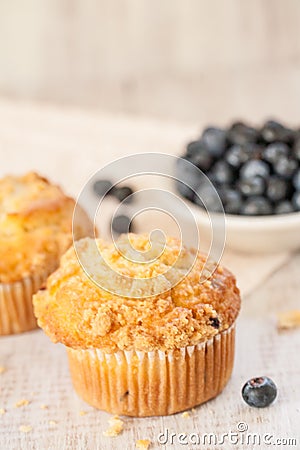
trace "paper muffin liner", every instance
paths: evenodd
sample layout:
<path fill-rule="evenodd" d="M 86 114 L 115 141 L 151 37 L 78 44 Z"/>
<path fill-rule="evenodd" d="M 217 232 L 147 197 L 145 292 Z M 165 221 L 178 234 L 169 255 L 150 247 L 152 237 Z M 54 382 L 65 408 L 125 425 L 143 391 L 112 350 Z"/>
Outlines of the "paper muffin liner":
<path fill-rule="evenodd" d="M 233 324 L 230 328 L 218 334 L 213 338 L 200 344 L 170 351 L 154 351 L 150 352 L 134 351 L 119 351 L 113 354 L 109 354 L 97 349 L 77 349 L 67 348 L 71 375 L 74 387 L 79 396 L 92 406 L 114 414 L 138 416 L 168 415 L 188 409 L 200 404 L 214 397 L 220 393 L 230 377 L 233 368 L 235 339 L 235 325 Z"/>
<path fill-rule="evenodd" d="M 32 297 L 42 286 L 51 271 L 46 273 L 34 274 L 19 281 L 8 283 L 0 283 L 0 335 L 6 335 L 19 333 L 31 330 L 37 328 L 37 322 L 33 310 Z"/>

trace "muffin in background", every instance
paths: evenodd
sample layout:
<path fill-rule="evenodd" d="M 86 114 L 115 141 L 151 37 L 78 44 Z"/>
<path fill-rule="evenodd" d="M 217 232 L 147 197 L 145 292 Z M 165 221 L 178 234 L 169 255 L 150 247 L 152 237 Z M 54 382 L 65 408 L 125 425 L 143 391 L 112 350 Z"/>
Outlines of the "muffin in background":
<path fill-rule="evenodd" d="M 60 188 L 34 172 L 31 172 L 23 176 L 6 176 L 0 180 L 0 335 L 12 334 L 26 331 L 36 328 L 37 324 L 33 312 L 32 297 L 44 284 L 48 275 L 57 269 L 61 255 L 72 245 L 72 219 L 75 202 L 72 198 L 66 196 Z M 82 218 L 73 234 L 78 238 L 93 235 L 93 228 L 86 214 L 82 210 Z"/>
<path fill-rule="evenodd" d="M 34 296 L 35 313 L 41 326 L 52 341 L 63 343 L 67 348 L 72 379 L 76 392 L 87 402 L 95 407 L 112 413 L 139 417 L 172 414 L 200 404 L 218 395 L 226 384 L 231 374 L 234 359 L 235 321 L 240 308 L 240 296 L 234 277 L 229 271 L 218 266 L 208 280 L 201 282 L 200 275 L 207 258 L 194 250 L 183 247 L 177 239 L 168 237 L 162 254 L 148 262 L 142 260 L 156 245 L 154 241 L 150 249 L 147 235 L 128 234 L 120 237 L 116 245 L 87 238 L 79 241 L 62 256 L 60 268 L 48 278 L 46 290 L 40 291 Z M 134 253 L 137 249 L 140 257 L 136 259 Z M 84 263 L 84 270 L 78 260 Z M 120 275 L 125 278 L 120 282 Z M 126 296 L 121 294 L 122 289 Z"/>

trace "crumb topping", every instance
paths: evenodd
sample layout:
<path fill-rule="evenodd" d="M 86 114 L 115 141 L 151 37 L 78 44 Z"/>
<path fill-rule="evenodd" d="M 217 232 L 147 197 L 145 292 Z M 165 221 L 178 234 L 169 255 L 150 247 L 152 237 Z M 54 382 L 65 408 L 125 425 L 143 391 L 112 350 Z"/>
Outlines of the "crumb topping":
<path fill-rule="evenodd" d="M 44 270 L 54 270 L 58 265 L 60 256 L 68 249 L 72 242 L 72 218 L 75 201 L 71 198 L 66 196 L 58 186 L 52 184 L 46 179 L 32 172 L 22 176 L 6 176 L 0 180 L 0 282 L 7 283 L 19 280 L 28 276 L 37 271 L 40 273 Z M 86 215 L 76 231 L 79 238 L 91 234 L 91 227 Z"/>
<path fill-rule="evenodd" d="M 98 348 L 110 353 L 120 350 L 139 350 L 143 351 L 168 350 L 196 344 L 211 338 L 220 332 L 230 327 L 236 318 L 240 307 L 240 297 L 234 276 L 227 269 L 218 267 L 210 277 L 209 283 L 199 281 L 206 261 L 206 256 L 184 247 L 181 265 L 176 269 L 176 255 L 180 254 L 181 243 L 173 238 L 168 238 L 164 252 L 152 262 L 145 264 L 129 261 L 114 246 L 98 239 L 97 244 L 115 271 L 125 272 L 132 283 L 130 287 L 134 292 L 136 282 L 140 277 L 145 290 L 145 279 L 151 281 L 154 272 L 163 278 L 166 272 L 185 269 L 191 258 L 195 261 L 191 271 L 177 284 L 173 286 L 169 279 L 165 278 L 170 287 L 157 296 L 150 287 L 151 297 L 126 297 L 109 292 L 101 288 L 90 279 L 79 264 L 74 247 L 70 248 L 62 258 L 60 268 L 48 278 L 46 290 L 40 291 L 34 296 L 35 313 L 39 324 L 54 342 L 60 342 L 73 348 Z M 147 248 L 148 236 L 130 234 L 130 239 L 134 244 L 135 248 L 142 251 Z M 95 248 L 95 240 L 87 238 L 77 242 L 77 249 L 87 252 Z M 99 260 L 92 257 L 89 262 L 95 266 L 95 272 L 99 271 Z"/>

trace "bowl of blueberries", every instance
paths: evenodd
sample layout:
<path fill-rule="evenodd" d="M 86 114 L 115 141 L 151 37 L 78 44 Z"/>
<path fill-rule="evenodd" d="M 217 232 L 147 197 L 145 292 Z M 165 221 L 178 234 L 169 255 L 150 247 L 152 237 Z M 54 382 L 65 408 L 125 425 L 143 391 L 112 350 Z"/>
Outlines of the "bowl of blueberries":
<path fill-rule="evenodd" d="M 210 233 L 210 222 L 208 214 L 220 215 L 225 212 L 226 228 L 226 245 L 236 250 L 247 252 L 279 252 L 300 249 L 300 129 L 293 129 L 274 120 L 268 120 L 260 127 L 254 127 L 242 122 L 236 122 L 227 128 L 211 126 L 204 129 L 200 138 L 189 143 L 186 147 L 185 152 L 177 162 L 176 175 L 182 182 L 176 184 L 176 190 L 189 204 L 199 225 L 200 232 Z M 199 177 L 199 169 L 212 183 L 203 183 L 203 175 Z M 220 200 L 216 201 L 216 191 Z"/>

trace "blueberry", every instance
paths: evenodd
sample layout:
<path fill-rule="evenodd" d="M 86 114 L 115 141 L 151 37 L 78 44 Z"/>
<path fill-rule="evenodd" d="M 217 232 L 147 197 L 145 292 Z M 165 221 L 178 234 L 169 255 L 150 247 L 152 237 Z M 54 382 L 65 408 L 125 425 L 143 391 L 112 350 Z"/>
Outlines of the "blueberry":
<path fill-rule="evenodd" d="M 274 382 L 268 377 L 263 376 L 248 380 L 245 384 L 242 389 L 242 396 L 245 402 L 250 406 L 259 408 L 263 408 L 268 406 L 273 403 L 277 395 L 277 388 Z"/>
<path fill-rule="evenodd" d="M 219 128 L 215 127 L 207 127 L 203 132 L 201 139 L 211 155 L 215 157 L 220 157 L 224 152 L 226 145 L 226 132 L 223 130 Z"/>
<path fill-rule="evenodd" d="M 194 191 L 199 185 L 201 181 L 201 173 L 197 167 L 184 158 L 178 158 L 176 162 L 176 177 L 179 181 L 176 181 L 176 186 L 179 193 L 188 199 L 192 200 L 194 195 Z"/>
<path fill-rule="evenodd" d="M 264 193 L 265 187 L 265 181 L 262 177 L 258 176 L 250 177 L 239 180 L 237 185 L 241 193 L 246 196 L 260 195 Z"/>
<path fill-rule="evenodd" d="M 274 211 L 275 214 L 288 214 L 294 211 L 293 205 L 292 205 L 290 201 L 286 200 L 280 202 L 275 206 Z"/>
<path fill-rule="evenodd" d="M 211 184 L 207 182 L 208 183 L 204 183 L 199 186 L 196 192 L 195 199 L 195 203 L 211 212 L 221 212 L 223 211 L 222 207 L 222 203 L 216 190 Z"/>
<path fill-rule="evenodd" d="M 288 193 L 289 187 L 288 183 L 284 180 L 277 176 L 271 176 L 267 181 L 267 186 L 266 193 L 269 199 L 274 202 L 277 202 L 286 198 L 286 197 Z"/>
<path fill-rule="evenodd" d="M 112 228 L 112 230 L 118 234 L 127 233 L 131 231 L 132 231 L 132 227 L 131 220 L 128 216 L 124 215 L 117 215 L 119 216 L 114 216 L 111 224 Z"/>
<path fill-rule="evenodd" d="M 299 168 L 295 174 L 294 173 L 293 180 L 293 184 L 296 190 L 299 191 L 300 191 L 300 170 Z"/>
<path fill-rule="evenodd" d="M 272 214 L 272 206 L 269 200 L 261 196 L 255 196 L 248 198 L 242 206 L 241 213 L 241 214 L 253 216 L 260 215 L 267 215 Z"/>
<path fill-rule="evenodd" d="M 192 201 L 194 200 L 195 192 L 188 186 L 184 183 L 179 181 L 176 181 L 176 188 L 180 195 L 188 199 L 188 200 Z"/>
<path fill-rule="evenodd" d="M 240 211 L 242 204 L 242 196 L 240 192 L 236 190 L 229 188 L 224 188 L 220 193 L 221 198 L 223 203 L 225 212 L 229 214 L 238 214 Z"/>
<path fill-rule="evenodd" d="M 232 182 L 234 178 L 234 174 L 232 169 L 227 162 L 223 161 L 224 160 L 220 160 L 215 163 L 210 172 L 208 175 L 214 182 L 220 185 L 225 184 L 229 184 Z"/>
<path fill-rule="evenodd" d="M 293 196 L 292 199 L 292 203 L 295 211 L 300 211 L 300 191 L 296 191 Z"/>
<path fill-rule="evenodd" d="M 293 148 L 293 154 L 295 159 L 300 162 L 300 137 L 298 137 L 295 141 Z"/>
<path fill-rule="evenodd" d="M 253 143 L 257 142 L 259 135 L 257 131 L 253 128 L 248 126 L 241 122 L 235 122 L 229 129 L 227 135 L 228 140 L 231 144 L 235 144 L 242 145 L 249 143 Z"/>
<path fill-rule="evenodd" d="M 211 167 L 213 160 L 213 158 L 205 144 L 201 141 L 195 141 L 188 144 L 186 154 L 186 159 L 199 168 L 204 171 L 206 171 Z"/>
<path fill-rule="evenodd" d="M 129 203 L 132 201 L 132 196 L 130 199 L 130 195 L 133 194 L 133 190 L 129 187 L 128 186 L 124 186 L 122 187 L 117 187 L 112 190 L 112 195 L 120 201 L 120 202 Z"/>
<path fill-rule="evenodd" d="M 259 160 L 251 160 L 247 162 L 241 167 L 240 174 L 241 178 L 251 178 L 257 176 L 259 176 L 263 178 L 267 178 L 270 174 L 270 170 L 269 166 L 266 162 Z"/>
<path fill-rule="evenodd" d="M 218 329 L 220 326 L 220 319 L 219 321 L 218 317 L 212 317 L 209 319 L 210 323 L 210 324 L 213 328 Z"/>
<path fill-rule="evenodd" d="M 296 160 L 285 157 L 281 157 L 274 165 L 274 169 L 275 173 L 283 177 L 288 179 L 291 178 L 296 171 L 298 167 L 298 164 Z"/>
<path fill-rule="evenodd" d="M 113 186 L 112 182 L 104 179 L 105 180 L 97 180 L 93 185 L 93 189 L 96 194 L 100 197 L 102 197 L 105 195 L 111 194 L 112 191 L 111 190 Z"/>
<path fill-rule="evenodd" d="M 251 156 L 251 152 L 252 146 L 242 145 L 244 146 L 238 145 L 232 145 L 227 151 L 225 155 L 225 160 L 228 164 L 234 168 L 240 168 L 240 166 L 249 160 Z"/>
<path fill-rule="evenodd" d="M 273 120 L 268 120 L 263 126 L 261 130 L 261 135 L 264 141 L 268 143 L 271 143 L 276 141 L 287 142 L 291 142 L 293 139 L 293 134 L 292 130 L 288 129 L 278 122 Z"/>
<path fill-rule="evenodd" d="M 280 159 L 282 157 L 287 157 L 289 154 L 290 150 L 288 146 L 284 143 L 280 142 L 276 142 L 267 146 L 263 151 L 262 156 L 264 160 L 272 164 L 273 164 L 277 163 Z"/>

